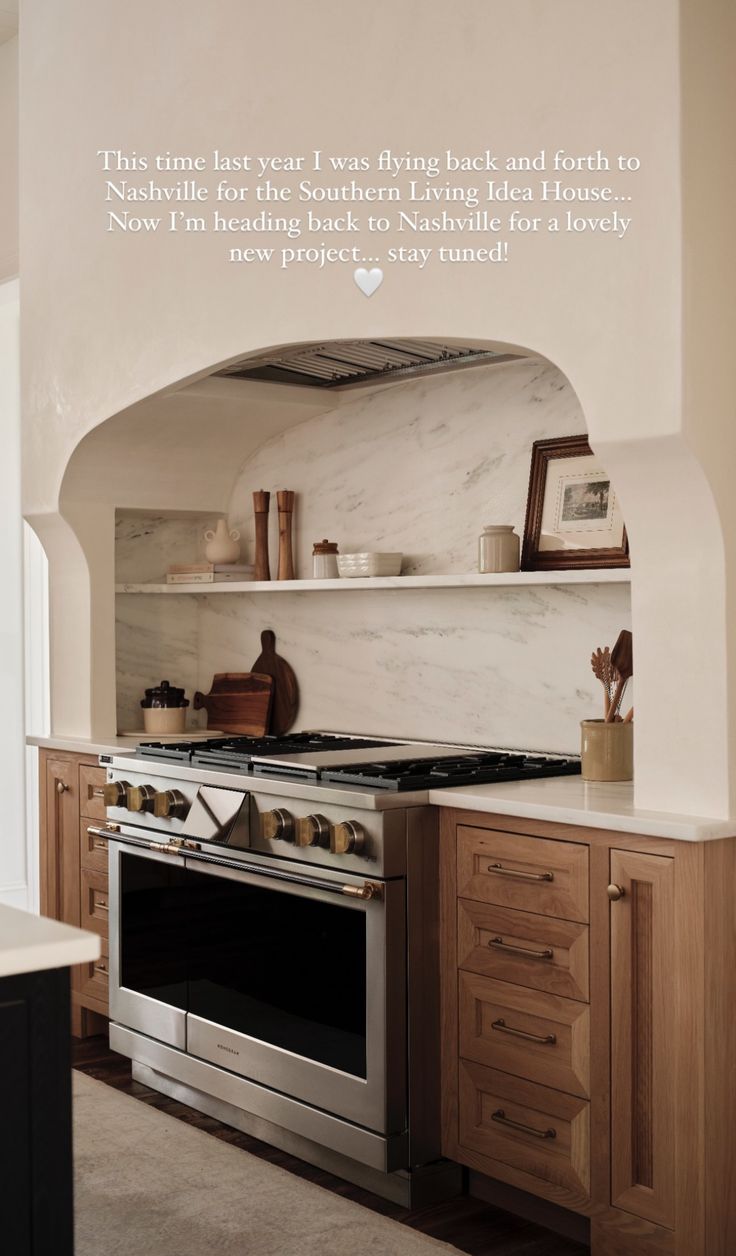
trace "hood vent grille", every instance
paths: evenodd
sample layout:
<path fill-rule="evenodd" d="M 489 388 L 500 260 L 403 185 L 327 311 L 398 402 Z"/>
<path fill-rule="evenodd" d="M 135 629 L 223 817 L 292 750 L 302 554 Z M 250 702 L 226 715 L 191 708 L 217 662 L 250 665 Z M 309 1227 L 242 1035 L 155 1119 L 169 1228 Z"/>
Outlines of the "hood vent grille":
<path fill-rule="evenodd" d="M 233 379 L 254 380 L 327 389 L 412 377 L 422 374 L 435 373 L 471 366 L 513 361 L 522 355 L 495 352 L 457 344 L 415 339 L 387 339 L 383 340 L 352 340 L 302 344 L 265 355 L 243 359 L 216 372 L 217 376 Z"/>

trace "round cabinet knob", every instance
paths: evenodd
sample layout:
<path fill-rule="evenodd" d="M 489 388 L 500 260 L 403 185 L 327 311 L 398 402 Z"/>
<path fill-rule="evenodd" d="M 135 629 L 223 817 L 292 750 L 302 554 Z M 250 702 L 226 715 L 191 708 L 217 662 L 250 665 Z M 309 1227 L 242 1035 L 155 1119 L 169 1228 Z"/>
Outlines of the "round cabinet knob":
<path fill-rule="evenodd" d="M 104 785 L 102 793 L 105 807 L 122 807 L 126 805 L 127 792 L 130 787 L 128 781 L 113 781 Z"/>
<path fill-rule="evenodd" d="M 298 847 L 321 846 L 326 847 L 329 842 L 329 824 L 325 817 L 317 814 L 301 818 L 296 821 L 295 843 Z"/>
<path fill-rule="evenodd" d="M 156 791 L 153 786 L 147 785 L 133 787 L 128 787 L 126 793 L 126 803 L 128 811 L 137 812 L 152 812 L 154 807 L 154 803 Z"/>
<path fill-rule="evenodd" d="M 61 795 L 69 790 L 70 786 L 61 780 L 57 780 L 56 784 L 56 788 L 57 794 Z"/>
<path fill-rule="evenodd" d="M 355 821 L 347 821 L 330 827 L 330 849 L 332 853 L 339 854 L 348 853 L 359 854 L 363 852 L 365 845 L 365 832 L 361 824 Z"/>
<path fill-rule="evenodd" d="M 625 896 L 625 889 L 617 884 L 610 884 L 607 888 L 607 893 L 610 901 L 613 902 L 618 901 Z"/>
<path fill-rule="evenodd" d="M 268 840 L 274 840 L 278 839 L 294 842 L 294 820 L 290 813 L 282 808 L 264 812 L 261 817 L 261 826 L 262 836 Z"/>
<path fill-rule="evenodd" d="M 153 803 L 153 815 L 159 818 L 181 819 L 185 818 L 190 809 L 188 801 L 179 790 L 169 790 L 155 793 Z"/>

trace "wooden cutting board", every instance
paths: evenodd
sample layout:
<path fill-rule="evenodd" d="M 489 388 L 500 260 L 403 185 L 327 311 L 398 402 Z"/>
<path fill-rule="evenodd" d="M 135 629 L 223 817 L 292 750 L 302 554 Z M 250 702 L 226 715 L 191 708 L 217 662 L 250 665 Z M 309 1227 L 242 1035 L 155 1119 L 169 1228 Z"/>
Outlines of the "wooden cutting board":
<path fill-rule="evenodd" d="M 274 688 L 274 680 L 271 674 L 239 673 L 222 673 L 214 675 L 210 694 L 195 693 L 193 701 L 194 710 L 206 709 L 208 726 L 226 734 L 238 733 L 253 736 L 262 736 L 269 731 L 269 727 Z"/>
<path fill-rule="evenodd" d="M 262 651 L 253 667 L 253 671 L 273 678 L 274 689 L 270 728 L 271 734 L 282 735 L 294 726 L 299 706 L 299 696 L 298 683 L 294 672 L 290 665 L 275 652 L 275 633 L 267 628 L 261 634 Z"/>

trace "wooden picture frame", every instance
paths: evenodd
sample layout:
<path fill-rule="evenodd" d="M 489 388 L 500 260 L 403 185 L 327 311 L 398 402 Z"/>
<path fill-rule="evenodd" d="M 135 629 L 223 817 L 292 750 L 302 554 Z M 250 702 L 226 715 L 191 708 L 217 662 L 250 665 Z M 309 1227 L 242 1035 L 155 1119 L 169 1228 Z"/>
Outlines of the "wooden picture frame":
<path fill-rule="evenodd" d="M 619 504 L 612 484 L 596 455 L 592 452 L 585 434 L 537 441 L 533 443 L 521 566 L 521 570 L 534 571 L 630 567 L 628 539 Z"/>

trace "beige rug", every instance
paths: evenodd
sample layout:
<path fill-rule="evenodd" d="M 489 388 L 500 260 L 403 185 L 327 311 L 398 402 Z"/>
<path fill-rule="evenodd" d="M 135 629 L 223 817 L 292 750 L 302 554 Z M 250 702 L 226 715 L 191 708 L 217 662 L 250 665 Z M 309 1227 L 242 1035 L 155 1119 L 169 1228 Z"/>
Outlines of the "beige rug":
<path fill-rule="evenodd" d="M 75 1071 L 74 1078 L 74 1125 L 76 1180 L 76 1256 L 249 1256 L 438 1256 L 439 1252 L 454 1253 L 458 1251 L 306 1181 Z"/>

